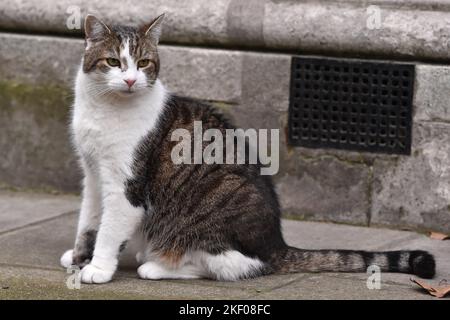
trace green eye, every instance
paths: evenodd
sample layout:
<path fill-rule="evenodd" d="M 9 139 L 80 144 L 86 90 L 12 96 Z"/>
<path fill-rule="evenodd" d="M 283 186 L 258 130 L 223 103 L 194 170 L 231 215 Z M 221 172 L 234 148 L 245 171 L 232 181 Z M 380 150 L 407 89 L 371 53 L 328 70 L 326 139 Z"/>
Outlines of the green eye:
<path fill-rule="evenodd" d="M 120 67 L 120 61 L 118 59 L 112 58 L 107 58 L 106 61 L 111 67 Z"/>
<path fill-rule="evenodd" d="M 147 67 L 150 63 L 150 60 L 148 59 L 143 59 L 139 61 L 138 62 L 138 67 L 141 68 Z"/>

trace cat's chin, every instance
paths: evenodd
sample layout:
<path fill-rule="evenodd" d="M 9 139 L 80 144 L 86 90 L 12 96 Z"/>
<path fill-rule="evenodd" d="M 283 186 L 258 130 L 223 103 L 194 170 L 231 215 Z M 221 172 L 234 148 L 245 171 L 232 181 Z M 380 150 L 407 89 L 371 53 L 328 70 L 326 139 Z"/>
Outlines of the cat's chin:
<path fill-rule="evenodd" d="M 135 90 L 132 91 L 128 90 L 118 90 L 114 92 L 117 96 L 122 97 L 131 97 L 135 96 L 139 94 L 139 91 Z"/>

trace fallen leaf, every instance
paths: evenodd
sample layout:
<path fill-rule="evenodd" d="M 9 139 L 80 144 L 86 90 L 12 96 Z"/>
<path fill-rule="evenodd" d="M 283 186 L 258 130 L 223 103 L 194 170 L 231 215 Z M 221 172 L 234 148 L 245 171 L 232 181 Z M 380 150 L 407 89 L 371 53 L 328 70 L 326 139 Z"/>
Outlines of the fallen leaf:
<path fill-rule="evenodd" d="M 445 240 L 450 239 L 450 236 L 442 233 L 436 232 L 431 232 L 429 237 L 432 239 L 439 240 Z"/>
<path fill-rule="evenodd" d="M 444 286 L 440 286 L 434 287 L 420 280 L 418 280 L 411 278 L 410 280 L 418 285 L 422 288 L 426 290 L 432 295 L 438 298 L 441 298 L 450 293 L 450 285 Z"/>

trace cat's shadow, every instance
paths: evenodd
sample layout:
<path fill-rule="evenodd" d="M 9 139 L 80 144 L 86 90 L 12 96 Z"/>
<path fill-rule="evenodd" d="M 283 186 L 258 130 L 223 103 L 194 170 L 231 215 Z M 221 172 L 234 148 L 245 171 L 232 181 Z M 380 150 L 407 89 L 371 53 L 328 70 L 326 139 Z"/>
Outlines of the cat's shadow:
<path fill-rule="evenodd" d="M 136 244 L 132 241 L 130 241 L 130 242 L 127 246 L 127 247 L 121 254 L 119 262 L 119 270 L 124 271 L 129 271 L 136 272 L 136 271 L 139 266 L 139 265 L 136 260 L 136 253 L 138 252 L 138 248 Z"/>

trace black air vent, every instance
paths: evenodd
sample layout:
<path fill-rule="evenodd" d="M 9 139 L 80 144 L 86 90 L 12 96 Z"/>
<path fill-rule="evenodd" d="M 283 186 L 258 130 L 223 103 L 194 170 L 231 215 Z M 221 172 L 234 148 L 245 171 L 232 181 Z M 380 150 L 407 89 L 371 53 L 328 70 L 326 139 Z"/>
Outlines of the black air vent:
<path fill-rule="evenodd" d="M 410 154 L 411 142 L 412 104 L 414 77 L 414 65 L 356 61 L 348 60 L 305 58 L 293 57 L 291 70 L 290 104 L 289 109 L 289 141 L 290 145 L 317 148 L 332 148 L 395 154 Z"/>

